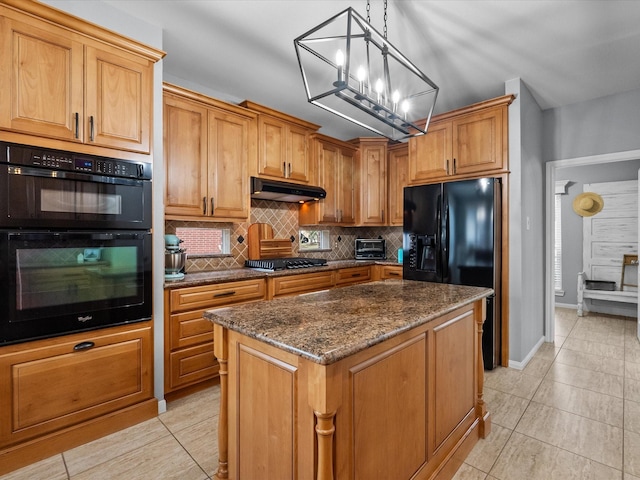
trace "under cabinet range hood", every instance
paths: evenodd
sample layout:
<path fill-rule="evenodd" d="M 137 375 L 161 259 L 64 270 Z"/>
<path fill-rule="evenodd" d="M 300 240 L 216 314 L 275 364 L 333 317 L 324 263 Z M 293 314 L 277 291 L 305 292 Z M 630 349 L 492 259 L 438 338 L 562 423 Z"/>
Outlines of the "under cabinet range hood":
<path fill-rule="evenodd" d="M 251 177 L 251 197 L 257 199 L 297 203 L 301 203 L 318 200 L 326 198 L 326 191 L 320 187 L 315 186 L 301 185 L 273 180 L 269 180 L 256 177 Z"/>

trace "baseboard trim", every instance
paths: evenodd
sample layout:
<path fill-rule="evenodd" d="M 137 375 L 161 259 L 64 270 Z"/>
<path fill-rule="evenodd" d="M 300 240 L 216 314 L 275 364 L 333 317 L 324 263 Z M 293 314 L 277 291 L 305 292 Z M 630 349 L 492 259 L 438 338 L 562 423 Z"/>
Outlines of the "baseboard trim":
<path fill-rule="evenodd" d="M 513 360 L 509 360 L 509 367 L 519 370 L 523 370 L 539 349 L 545 341 L 545 337 L 543 335 L 540 339 L 524 359 L 520 362 Z"/>

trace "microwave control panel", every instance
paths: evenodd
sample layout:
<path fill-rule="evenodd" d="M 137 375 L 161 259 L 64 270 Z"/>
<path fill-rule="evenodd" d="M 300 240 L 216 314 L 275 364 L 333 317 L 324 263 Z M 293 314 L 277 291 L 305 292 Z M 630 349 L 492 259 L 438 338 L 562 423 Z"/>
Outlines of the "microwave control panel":
<path fill-rule="evenodd" d="M 18 165 L 38 167 L 54 170 L 73 171 L 85 173 L 147 180 L 151 180 L 151 164 L 140 162 L 129 161 L 54 150 L 42 149 L 35 147 L 0 142 L 0 162 Z"/>

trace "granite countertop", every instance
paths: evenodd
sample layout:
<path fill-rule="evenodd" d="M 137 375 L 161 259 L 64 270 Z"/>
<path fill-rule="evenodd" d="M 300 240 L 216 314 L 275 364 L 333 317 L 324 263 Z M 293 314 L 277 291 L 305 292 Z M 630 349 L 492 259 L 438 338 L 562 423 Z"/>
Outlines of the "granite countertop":
<path fill-rule="evenodd" d="M 368 260 L 340 260 L 338 261 L 329 261 L 327 265 L 323 266 L 292 270 L 267 271 L 248 268 L 239 268 L 223 270 L 192 273 L 187 273 L 183 279 L 177 280 L 165 280 L 164 285 L 165 290 L 177 288 L 223 283 L 231 281 L 247 280 L 251 279 L 294 275 L 298 274 L 311 273 L 326 270 L 335 270 L 343 268 L 353 267 L 376 264 L 401 266 L 402 265 L 392 261 Z"/>
<path fill-rule="evenodd" d="M 484 288 L 402 280 L 388 280 L 362 284 L 269 301 L 242 305 L 205 312 L 204 317 L 225 327 L 320 364 L 331 364 L 463 306 L 493 293 L 492 289 Z"/>

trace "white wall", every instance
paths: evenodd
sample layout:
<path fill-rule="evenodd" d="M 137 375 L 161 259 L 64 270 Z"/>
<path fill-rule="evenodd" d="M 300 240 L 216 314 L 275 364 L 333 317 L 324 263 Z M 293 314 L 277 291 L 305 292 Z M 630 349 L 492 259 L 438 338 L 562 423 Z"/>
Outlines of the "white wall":
<path fill-rule="evenodd" d="M 162 113 L 162 60 L 155 65 L 154 73 L 153 132 L 153 201 L 154 209 L 153 226 L 154 236 L 153 240 L 154 302 L 154 394 L 160 402 L 159 407 L 161 411 L 165 409 L 164 394 L 164 328 L 163 324 L 164 244 L 163 236 L 164 228 L 164 200 L 163 187 L 164 183 Z M 156 48 L 162 49 L 162 29 L 125 14 L 119 10 L 99 1 L 75 0 L 42 0 L 42 2 L 76 16 Z"/>
<path fill-rule="evenodd" d="M 510 168 L 509 187 L 509 264 L 509 364 L 517 368 L 524 366 L 544 337 L 544 174 L 541 145 L 542 141 L 542 111 L 525 84 L 518 78 L 505 82 L 505 93 L 515 94 L 516 98 L 509 109 L 509 164 Z"/>

